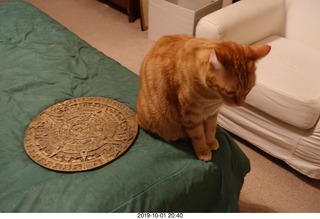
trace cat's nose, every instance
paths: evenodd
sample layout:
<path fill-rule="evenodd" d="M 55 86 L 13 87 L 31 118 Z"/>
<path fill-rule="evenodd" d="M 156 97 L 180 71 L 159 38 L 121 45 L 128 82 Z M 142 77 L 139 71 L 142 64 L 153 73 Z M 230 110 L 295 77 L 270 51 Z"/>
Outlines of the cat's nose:
<path fill-rule="evenodd" d="M 245 102 L 245 98 L 237 98 L 236 104 L 239 106 L 243 106 L 244 102 Z"/>

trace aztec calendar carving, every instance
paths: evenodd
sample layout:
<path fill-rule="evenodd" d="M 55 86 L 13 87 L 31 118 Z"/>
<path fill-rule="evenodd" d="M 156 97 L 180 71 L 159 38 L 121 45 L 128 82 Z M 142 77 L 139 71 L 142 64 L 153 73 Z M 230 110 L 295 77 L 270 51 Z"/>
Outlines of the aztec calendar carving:
<path fill-rule="evenodd" d="M 24 146 L 28 155 L 33 161 L 42 166 L 52 170 L 68 172 L 84 171 L 100 167 L 117 158 L 129 149 L 136 137 L 138 130 L 138 125 L 136 121 L 134 112 L 129 108 L 121 103 L 107 98 L 97 97 L 82 97 L 64 101 L 48 108 L 35 117 L 26 130 L 24 138 Z"/>

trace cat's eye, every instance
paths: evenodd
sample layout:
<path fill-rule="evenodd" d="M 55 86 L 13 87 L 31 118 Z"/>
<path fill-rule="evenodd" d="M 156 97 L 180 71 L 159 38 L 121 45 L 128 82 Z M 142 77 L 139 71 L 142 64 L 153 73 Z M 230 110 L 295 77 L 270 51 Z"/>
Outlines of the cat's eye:
<path fill-rule="evenodd" d="M 228 96 L 232 96 L 236 95 L 236 92 L 234 91 L 225 91 L 225 92 Z"/>

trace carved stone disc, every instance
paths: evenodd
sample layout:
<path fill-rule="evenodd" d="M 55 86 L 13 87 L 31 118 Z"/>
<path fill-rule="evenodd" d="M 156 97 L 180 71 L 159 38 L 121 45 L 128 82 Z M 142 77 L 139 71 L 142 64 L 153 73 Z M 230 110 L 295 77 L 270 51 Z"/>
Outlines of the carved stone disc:
<path fill-rule="evenodd" d="M 27 154 L 33 161 L 46 168 L 58 171 L 72 172 L 88 170 L 99 167 L 115 159 L 128 150 L 137 135 L 138 129 L 138 125 L 136 121 L 134 112 L 129 108 L 121 103 L 107 98 L 97 97 L 82 97 L 64 101 L 48 108 L 35 117 L 26 130 L 24 138 L 24 146 Z"/>

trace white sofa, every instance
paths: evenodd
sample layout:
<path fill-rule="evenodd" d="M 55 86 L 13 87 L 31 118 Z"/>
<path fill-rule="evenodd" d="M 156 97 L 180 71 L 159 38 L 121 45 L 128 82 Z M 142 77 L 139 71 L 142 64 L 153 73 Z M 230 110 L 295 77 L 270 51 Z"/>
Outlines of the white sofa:
<path fill-rule="evenodd" d="M 256 85 L 248 96 L 244 107 L 223 107 L 219 117 L 219 124 L 226 129 L 272 155 L 284 161 L 298 171 L 312 178 L 320 179 L 320 124 L 319 120 L 320 108 L 320 0 L 243 0 L 203 17 L 196 26 L 196 36 L 215 39 L 228 39 L 244 44 L 260 44 L 265 43 L 272 46 L 271 53 L 257 64 L 257 80 Z"/>

